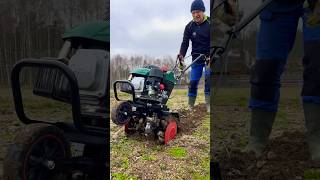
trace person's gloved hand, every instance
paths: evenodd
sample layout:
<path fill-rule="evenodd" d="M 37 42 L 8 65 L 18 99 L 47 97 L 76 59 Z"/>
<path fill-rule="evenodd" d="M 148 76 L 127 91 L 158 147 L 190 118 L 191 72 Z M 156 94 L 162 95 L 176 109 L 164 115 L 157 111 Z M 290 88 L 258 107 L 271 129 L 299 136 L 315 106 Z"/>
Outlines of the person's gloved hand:
<path fill-rule="evenodd" d="M 210 66 L 211 60 L 210 56 L 205 56 L 205 63 L 208 67 L 209 64 Z"/>
<path fill-rule="evenodd" d="M 181 70 L 183 70 L 185 66 L 184 63 L 184 56 L 180 54 L 178 54 L 177 57 L 178 61 L 179 59 L 178 68 Z"/>
<path fill-rule="evenodd" d="M 221 21 L 229 26 L 233 26 L 238 22 L 240 21 L 242 14 L 239 10 L 237 4 L 237 0 L 226 0 L 223 5 L 222 7 L 217 9 L 217 16 Z"/>
<path fill-rule="evenodd" d="M 308 12 L 307 15 L 307 20 L 306 24 L 311 27 L 320 26 L 320 0 L 307 0 L 309 1 L 305 1 L 304 7 L 310 10 L 309 14 Z"/>

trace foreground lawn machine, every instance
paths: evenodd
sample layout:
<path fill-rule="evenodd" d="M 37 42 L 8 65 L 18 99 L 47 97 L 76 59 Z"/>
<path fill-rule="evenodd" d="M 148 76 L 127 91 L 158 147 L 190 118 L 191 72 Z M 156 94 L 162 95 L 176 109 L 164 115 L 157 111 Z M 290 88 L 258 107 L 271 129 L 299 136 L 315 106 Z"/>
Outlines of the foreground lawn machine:
<path fill-rule="evenodd" d="M 12 144 L 8 149 L 4 162 L 4 169 L 3 171 L 5 180 L 62 180 L 71 179 L 77 174 L 83 179 L 88 179 L 97 180 L 108 179 L 108 172 L 109 166 L 108 162 L 109 142 L 106 140 L 109 135 L 109 117 L 110 113 L 109 108 L 109 53 L 110 49 L 109 34 L 109 22 L 90 22 L 78 26 L 65 33 L 63 37 L 64 44 L 57 58 L 24 59 L 18 62 L 14 67 L 11 74 L 12 89 L 16 113 L 20 121 L 25 124 L 25 128 L 18 132 Z M 33 94 L 37 96 L 48 98 L 69 104 L 72 108 L 72 119 L 74 120 L 69 123 L 64 120 L 57 122 L 46 122 L 47 117 L 43 117 L 43 120 L 38 120 L 30 119 L 25 113 L 22 98 L 20 80 L 22 75 L 21 71 L 27 68 L 31 68 L 34 76 Z M 77 156 L 73 156 L 70 145 L 72 143 L 83 144 L 82 154 Z"/>
<path fill-rule="evenodd" d="M 179 125 L 179 113 L 170 111 L 166 104 L 176 83 L 181 80 L 186 71 L 195 63 L 205 58 L 205 54 L 198 54 L 198 57 L 189 65 L 180 70 L 179 66 L 183 65 L 177 60 L 174 68 L 170 71 L 165 67 L 160 68 L 156 66 L 150 65 L 143 68 L 138 68 L 131 71 L 128 80 L 119 80 L 114 82 L 114 93 L 116 100 L 121 102 L 114 108 L 112 109 L 111 116 L 113 122 L 120 126 L 124 126 L 125 133 L 128 135 L 138 132 L 147 136 L 154 136 L 161 143 L 167 144 L 170 140 L 174 139 L 177 133 Z M 132 100 L 122 101 L 118 98 L 118 87 L 120 91 L 132 95 Z"/>

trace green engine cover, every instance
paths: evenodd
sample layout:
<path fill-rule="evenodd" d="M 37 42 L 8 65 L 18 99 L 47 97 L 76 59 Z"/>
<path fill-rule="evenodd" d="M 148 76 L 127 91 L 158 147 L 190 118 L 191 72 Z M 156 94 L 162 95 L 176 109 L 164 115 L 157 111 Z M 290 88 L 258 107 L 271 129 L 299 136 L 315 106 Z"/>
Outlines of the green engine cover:
<path fill-rule="evenodd" d="M 130 74 L 135 74 L 144 76 L 148 76 L 150 71 L 150 69 L 148 68 L 137 68 L 135 69 L 131 71 L 130 70 Z M 175 84 L 176 82 L 176 78 L 175 80 L 174 73 L 171 71 L 167 71 L 169 72 L 164 73 L 164 79 L 171 82 Z"/>
<path fill-rule="evenodd" d="M 135 69 L 131 71 L 130 70 L 130 74 L 136 74 L 144 76 L 148 76 L 149 75 L 150 69 L 146 68 L 137 68 Z"/>
<path fill-rule="evenodd" d="M 105 42 L 110 42 L 110 23 L 107 21 L 92 21 L 94 22 L 89 22 L 81 24 L 68 31 L 63 35 L 63 39 L 74 38 L 83 38 L 95 40 Z"/>
<path fill-rule="evenodd" d="M 169 71 L 165 73 L 164 78 L 169 81 L 175 84 L 176 82 L 176 78 L 175 80 L 174 73 L 171 71 Z"/>

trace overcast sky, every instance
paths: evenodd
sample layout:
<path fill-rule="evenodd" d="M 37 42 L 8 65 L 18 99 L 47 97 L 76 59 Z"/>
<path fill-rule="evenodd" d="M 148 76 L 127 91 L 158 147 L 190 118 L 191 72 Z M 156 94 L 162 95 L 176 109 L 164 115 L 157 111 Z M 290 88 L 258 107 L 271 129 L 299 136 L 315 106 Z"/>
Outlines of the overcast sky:
<path fill-rule="evenodd" d="M 119 54 L 132 55 L 147 55 L 155 57 L 160 57 L 168 55 L 175 56 L 179 51 L 181 42 L 183 37 L 183 33 L 185 26 L 192 18 L 190 11 L 190 7 L 193 0 L 169 0 L 171 1 L 163 0 L 111 0 L 110 3 L 111 18 L 110 19 L 111 23 L 110 27 L 111 33 L 111 55 Z M 209 15 L 210 9 L 210 5 L 209 7 L 210 0 L 203 0 L 205 4 L 206 10 L 205 14 Z"/>

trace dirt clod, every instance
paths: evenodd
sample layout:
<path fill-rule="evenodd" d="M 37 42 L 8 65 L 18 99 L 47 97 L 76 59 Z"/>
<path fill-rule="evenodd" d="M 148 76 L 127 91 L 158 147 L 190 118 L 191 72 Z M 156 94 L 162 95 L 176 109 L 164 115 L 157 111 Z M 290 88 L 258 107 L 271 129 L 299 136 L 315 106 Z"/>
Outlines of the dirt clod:
<path fill-rule="evenodd" d="M 189 134 L 194 130 L 200 125 L 202 124 L 203 117 L 206 115 L 206 109 L 205 104 L 200 104 L 196 106 L 191 110 L 190 110 L 185 109 L 177 111 L 179 112 L 180 120 L 179 129 L 179 133 L 188 134 Z"/>

